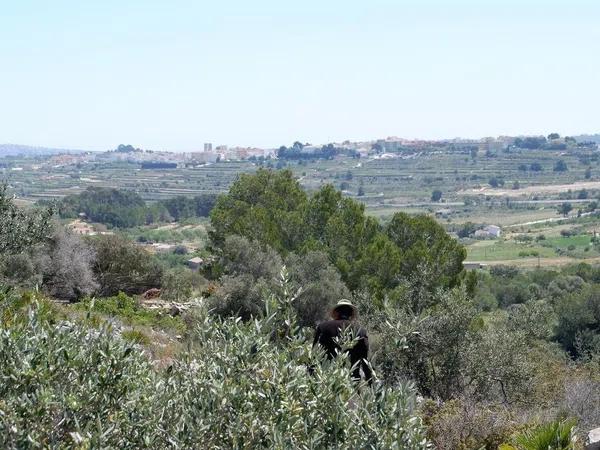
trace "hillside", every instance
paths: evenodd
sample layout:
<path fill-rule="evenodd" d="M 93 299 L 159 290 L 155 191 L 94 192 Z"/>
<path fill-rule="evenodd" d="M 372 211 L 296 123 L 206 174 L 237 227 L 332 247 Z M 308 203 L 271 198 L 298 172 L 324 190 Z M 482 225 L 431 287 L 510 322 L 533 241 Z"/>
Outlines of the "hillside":
<path fill-rule="evenodd" d="M 467 248 L 430 215 L 396 212 L 384 222 L 368 214 L 365 205 L 329 185 L 307 192 L 292 172 L 263 169 L 238 177 L 210 209 L 210 220 L 195 217 L 196 201 L 180 198 L 170 207 L 182 217 L 182 223 L 160 223 L 121 229 L 111 216 L 120 216 L 119 208 L 141 208 L 145 203 L 139 196 L 102 189 L 68 201 L 94 212 L 102 204 L 116 207 L 102 211 L 114 225 L 110 231 L 83 218 L 53 223 L 52 208 L 20 209 L 4 187 L 0 193 L 0 446 L 6 448 L 73 446 L 123 448 L 309 448 L 496 449 L 502 444 L 528 449 L 518 443 L 550 437 L 581 438 L 600 423 L 600 314 L 600 267 L 584 263 L 526 269 L 504 263 L 488 267 L 466 265 Z M 528 252 L 553 253 L 556 248 L 584 255 L 597 252 L 590 237 L 585 237 L 570 224 L 561 224 L 561 233 L 546 231 L 542 239 L 527 239 L 519 232 L 502 241 L 480 240 L 472 247 L 490 258 L 506 258 L 518 243 Z M 335 315 L 331 310 L 342 299 L 350 299 L 358 314 L 336 341 L 341 350 L 365 345 L 367 357 L 357 372 L 351 372 L 347 358 L 326 358 L 315 327 Z M 595 222 L 595 215 L 569 219 Z"/>
<path fill-rule="evenodd" d="M 0 157 L 13 156 L 23 156 L 27 157 L 60 154 L 76 154 L 86 152 L 83 150 L 53 148 L 32 146 L 15 144 L 0 144 Z"/>

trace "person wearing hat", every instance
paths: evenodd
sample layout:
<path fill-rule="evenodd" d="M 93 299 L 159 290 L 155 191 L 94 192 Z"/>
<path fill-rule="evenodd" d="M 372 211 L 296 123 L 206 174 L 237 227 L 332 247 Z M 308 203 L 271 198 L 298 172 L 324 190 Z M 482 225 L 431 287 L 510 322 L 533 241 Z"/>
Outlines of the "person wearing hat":
<path fill-rule="evenodd" d="M 362 369 L 366 380 L 371 384 L 372 378 L 372 372 L 367 359 L 369 347 L 368 338 L 366 331 L 355 323 L 358 313 L 357 309 L 349 300 L 341 299 L 332 309 L 330 313 L 332 320 L 321 322 L 316 328 L 313 345 L 319 344 L 325 351 L 327 358 L 330 360 L 342 352 L 340 345 L 336 342 L 338 337 L 350 326 L 354 334 L 358 339 L 354 346 L 348 351 L 353 369 L 352 374 L 353 379 L 360 380 L 360 369 Z"/>

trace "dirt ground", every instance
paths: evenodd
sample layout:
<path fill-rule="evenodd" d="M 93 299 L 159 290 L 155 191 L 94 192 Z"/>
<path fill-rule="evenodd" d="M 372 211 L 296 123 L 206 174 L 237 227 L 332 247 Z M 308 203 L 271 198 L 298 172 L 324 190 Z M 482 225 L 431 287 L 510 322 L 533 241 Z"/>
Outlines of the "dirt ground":
<path fill-rule="evenodd" d="M 579 259 L 567 257 L 543 258 L 538 259 L 538 258 L 533 257 L 531 258 L 523 258 L 507 260 L 481 261 L 484 266 L 505 265 L 515 266 L 525 268 L 534 268 L 540 266 L 541 268 L 548 267 L 555 267 L 581 263 L 594 264 L 600 263 L 600 257 L 589 258 L 585 259 Z M 469 262 L 476 262 L 478 261 L 473 261 L 469 260 Z"/>
<path fill-rule="evenodd" d="M 478 189 L 469 189 L 457 192 L 458 194 L 471 195 L 506 196 L 511 197 L 516 197 L 540 194 L 546 194 L 566 192 L 570 190 L 575 191 L 585 189 L 600 189 L 600 181 L 581 181 L 570 184 L 542 185 L 537 185 L 527 186 L 517 190 L 502 188 L 483 187 Z"/>

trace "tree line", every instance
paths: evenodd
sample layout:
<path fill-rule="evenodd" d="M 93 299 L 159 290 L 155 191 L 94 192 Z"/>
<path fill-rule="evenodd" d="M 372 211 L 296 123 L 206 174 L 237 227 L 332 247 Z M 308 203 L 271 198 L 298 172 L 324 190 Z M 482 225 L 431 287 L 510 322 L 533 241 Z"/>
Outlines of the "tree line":
<path fill-rule="evenodd" d="M 319 159 L 333 159 L 336 155 L 343 154 L 355 157 L 359 156 L 356 151 L 337 147 L 331 143 L 329 144 L 323 145 L 319 148 L 308 151 L 303 150 L 310 144 L 303 144 L 297 141 L 291 147 L 281 146 L 277 152 L 277 158 L 285 160 L 296 160 Z"/>
<path fill-rule="evenodd" d="M 141 196 L 134 191 L 100 187 L 89 187 L 84 191 L 78 194 L 66 196 L 58 202 L 58 212 L 61 218 L 76 218 L 80 213 L 84 213 L 89 220 L 118 228 L 126 228 L 159 222 L 176 221 L 196 217 L 207 217 L 216 200 L 216 194 L 203 194 L 192 197 L 179 196 L 151 203 L 145 202 Z"/>

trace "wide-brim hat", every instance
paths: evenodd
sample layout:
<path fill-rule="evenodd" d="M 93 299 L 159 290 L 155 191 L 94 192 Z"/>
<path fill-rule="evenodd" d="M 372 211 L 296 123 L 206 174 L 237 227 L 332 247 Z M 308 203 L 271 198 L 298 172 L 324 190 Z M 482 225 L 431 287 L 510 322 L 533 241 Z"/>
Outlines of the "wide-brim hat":
<path fill-rule="evenodd" d="M 358 310 L 349 300 L 345 299 L 340 299 L 335 306 L 331 309 L 330 314 L 332 317 L 334 313 L 338 308 L 343 307 L 348 307 L 352 309 L 352 313 L 353 317 L 357 317 L 358 315 Z"/>

